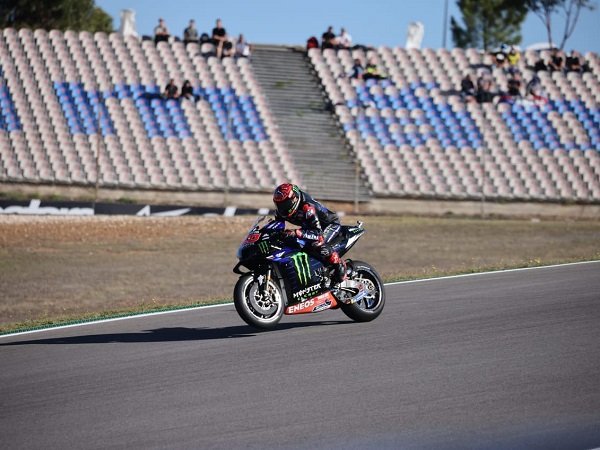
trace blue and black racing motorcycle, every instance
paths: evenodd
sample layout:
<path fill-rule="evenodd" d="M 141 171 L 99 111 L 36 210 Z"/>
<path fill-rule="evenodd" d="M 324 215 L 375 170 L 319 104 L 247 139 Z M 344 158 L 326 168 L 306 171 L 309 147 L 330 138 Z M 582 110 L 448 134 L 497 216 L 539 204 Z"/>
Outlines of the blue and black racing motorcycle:
<path fill-rule="evenodd" d="M 289 315 L 311 313 L 340 308 L 349 318 L 359 322 L 373 321 L 382 312 L 385 302 L 385 292 L 383 282 L 373 267 L 362 261 L 346 260 L 348 278 L 338 285 L 332 282 L 330 270 L 318 260 L 302 250 L 306 243 L 302 239 L 294 238 L 295 243 L 284 237 L 285 222 L 262 216 L 257 219 L 239 248 L 237 256 L 239 260 L 233 271 L 240 276 L 234 290 L 234 302 L 237 312 L 246 323 L 256 328 L 269 329 L 274 328 L 285 314 Z M 351 249 L 365 231 L 360 221 L 356 226 L 343 226 L 331 246 L 342 257 Z"/>

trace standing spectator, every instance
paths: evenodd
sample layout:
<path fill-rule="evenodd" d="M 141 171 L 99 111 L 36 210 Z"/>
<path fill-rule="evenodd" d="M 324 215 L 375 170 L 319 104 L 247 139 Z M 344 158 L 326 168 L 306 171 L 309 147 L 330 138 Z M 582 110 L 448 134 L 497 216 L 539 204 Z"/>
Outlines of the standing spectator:
<path fill-rule="evenodd" d="M 199 38 L 198 31 L 195 24 L 195 20 L 191 19 L 189 23 L 188 27 L 185 28 L 183 35 L 184 45 L 186 45 L 189 43 L 197 43 L 199 42 Z"/>
<path fill-rule="evenodd" d="M 343 26 L 340 31 L 340 34 L 337 40 L 337 45 L 339 49 L 350 49 L 352 46 L 352 37 Z"/>
<path fill-rule="evenodd" d="M 164 19 L 160 18 L 159 21 L 158 25 L 155 27 L 154 32 L 154 40 L 157 45 L 159 41 L 160 42 L 165 41 L 165 42 L 169 40 L 170 36 L 168 29 L 165 24 Z"/>
<path fill-rule="evenodd" d="M 174 79 L 170 79 L 169 83 L 166 85 L 163 94 L 164 98 L 169 99 L 177 99 L 178 97 L 178 88 L 175 83 Z"/>
<path fill-rule="evenodd" d="M 353 66 L 349 75 L 350 79 L 355 79 L 362 80 L 364 75 L 365 70 L 362 63 L 360 59 L 356 58 L 355 57 Z"/>
<path fill-rule="evenodd" d="M 217 57 L 221 58 L 225 49 L 227 42 L 229 45 L 230 50 L 232 45 L 228 40 L 226 29 L 223 26 L 220 18 L 216 20 L 216 25 L 212 32 L 212 41 L 216 48 Z"/>
<path fill-rule="evenodd" d="M 473 102 L 476 100 L 476 96 L 475 85 L 470 74 L 467 74 L 461 81 L 461 93 L 464 101 L 469 102 Z"/>
<path fill-rule="evenodd" d="M 246 41 L 243 35 L 244 34 L 240 34 L 237 40 L 235 47 L 235 57 L 237 58 L 241 57 L 245 58 L 249 58 L 251 55 L 251 48 L 250 44 Z"/>
<path fill-rule="evenodd" d="M 327 30 L 322 35 L 322 41 L 321 48 L 324 49 L 332 49 L 336 47 L 336 37 L 333 31 L 333 27 L 329 26 Z"/>

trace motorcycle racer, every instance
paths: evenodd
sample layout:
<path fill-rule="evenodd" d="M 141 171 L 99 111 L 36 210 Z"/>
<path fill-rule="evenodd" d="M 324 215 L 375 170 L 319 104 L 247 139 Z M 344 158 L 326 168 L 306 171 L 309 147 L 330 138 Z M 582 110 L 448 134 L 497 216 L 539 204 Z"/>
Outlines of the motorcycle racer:
<path fill-rule="evenodd" d="M 276 219 L 286 221 L 301 228 L 285 230 L 285 235 L 290 238 L 298 238 L 307 242 L 304 250 L 319 260 L 327 267 L 333 269 L 333 283 L 341 283 L 346 277 L 346 264 L 332 248 L 330 244 L 338 234 L 341 227 L 339 217 L 296 185 L 289 183 L 280 184 L 274 191 L 273 199 L 276 209 Z"/>

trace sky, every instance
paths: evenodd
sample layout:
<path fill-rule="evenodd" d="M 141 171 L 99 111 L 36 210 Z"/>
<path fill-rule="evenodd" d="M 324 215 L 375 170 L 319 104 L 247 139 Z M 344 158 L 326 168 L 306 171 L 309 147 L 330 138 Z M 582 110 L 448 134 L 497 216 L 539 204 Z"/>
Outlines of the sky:
<path fill-rule="evenodd" d="M 425 25 L 422 47 L 443 48 L 444 10 L 445 0 L 373 0 L 369 1 L 339 0 L 306 0 L 298 1 L 276 0 L 244 0 L 210 1 L 174 0 L 157 2 L 145 0 L 95 0 L 97 4 L 113 17 L 115 30 L 119 27 L 121 10 L 128 9 L 135 11 L 136 28 L 139 35 L 152 35 L 159 17 L 163 17 L 171 34 L 181 36 L 190 19 L 195 19 L 199 31 L 210 34 L 217 18 L 221 18 L 228 34 L 236 36 L 241 32 L 250 43 L 271 44 L 304 45 L 308 37 L 314 35 L 319 38 L 330 24 L 338 35 L 340 27 L 345 27 L 352 36 L 354 43 L 375 46 L 399 47 L 405 45 L 408 27 L 411 22 L 418 21 Z M 595 0 L 597 8 L 593 11 L 584 10 L 579 19 L 576 30 L 567 43 L 565 50 L 576 49 L 583 53 L 590 51 L 600 53 L 600 0 Z M 530 12 L 523 25 L 522 30 L 523 38 L 521 48 L 546 41 L 546 30 L 540 19 Z M 559 16 L 554 16 L 554 41 L 560 40 L 564 23 Z M 455 0 L 448 0 L 448 17 L 461 17 Z M 452 41 L 448 23 L 446 47 L 452 49 Z"/>

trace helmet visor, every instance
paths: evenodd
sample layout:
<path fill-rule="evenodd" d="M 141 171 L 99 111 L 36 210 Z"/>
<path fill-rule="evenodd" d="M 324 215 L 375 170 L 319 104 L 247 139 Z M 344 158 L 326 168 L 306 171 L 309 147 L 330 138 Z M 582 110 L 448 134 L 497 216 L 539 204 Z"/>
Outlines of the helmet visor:
<path fill-rule="evenodd" d="M 280 215 L 285 216 L 289 216 L 294 213 L 297 208 L 299 199 L 295 195 L 291 198 L 287 198 L 283 200 L 276 203 L 277 209 Z"/>

